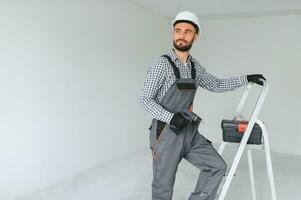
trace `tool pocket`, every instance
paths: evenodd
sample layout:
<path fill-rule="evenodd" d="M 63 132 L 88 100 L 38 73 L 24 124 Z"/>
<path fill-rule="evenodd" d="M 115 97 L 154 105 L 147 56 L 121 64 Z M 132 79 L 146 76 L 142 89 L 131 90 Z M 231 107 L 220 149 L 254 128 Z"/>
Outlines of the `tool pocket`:
<path fill-rule="evenodd" d="M 158 120 L 157 122 L 156 131 L 156 138 L 158 141 L 162 133 L 164 128 L 165 128 L 166 124 L 167 123 Z"/>
<path fill-rule="evenodd" d="M 155 149 L 154 149 L 157 156 L 163 153 L 168 149 L 171 149 L 175 147 L 176 142 L 178 138 L 178 135 L 174 133 L 172 129 L 171 129 L 169 124 L 166 124 L 163 129 L 158 138 L 156 141 L 155 145 Z"/>
<path fill-rule="evenodd" d="M 158 142 L 159 138 L 161 138 L 161 134 L 163 133 L 163 130 L 166 124 L 167 123 L 154 119 L 153 119 L 152 123 L 149 129 L 150 131 L 150 146 L 151 150 L 153 150 Z"/>
<path fill-rule="evenodd" d="M 160 121 L 157 120 L 153 121 L 151 130 L 150 131 L 150 147 L 152 151 L 152 154 L 154 159 L 159 155 L 166 149 L 170 147 L 172 142 L 177 138 L 177 136 L 170 128 L 169 124 L 164 123 L 166 122 L 162 122 Z"/>
<path fill-rule="evenodd" d="M 150 149 L 153 150 L 154 148 L 154 146 L 156 142 L 156 127 L 155 120 L 153 120 L 151 126 L 149 128 L 149 135 Z"/>
<path fill-rule="evenodd" d="M 167 128 L 167 125 L 165 125 L 163 129 L 157 134 L 156 135 L 153 151 L 153 157 L 155 158 L 162 153 L 163 150 L 165 149 L 167 140 L 168 140 L 168 132 L 169 132 Z"/>

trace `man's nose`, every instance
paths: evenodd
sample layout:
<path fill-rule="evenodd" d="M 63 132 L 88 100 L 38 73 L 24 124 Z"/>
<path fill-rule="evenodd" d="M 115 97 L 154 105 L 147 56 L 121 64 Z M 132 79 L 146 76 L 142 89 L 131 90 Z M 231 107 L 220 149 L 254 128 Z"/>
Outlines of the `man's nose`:
<path fill-rule="evenodd" d="M 185 36 L 185 32 L 181 32 L 179 36 L 182 40 Z"/>

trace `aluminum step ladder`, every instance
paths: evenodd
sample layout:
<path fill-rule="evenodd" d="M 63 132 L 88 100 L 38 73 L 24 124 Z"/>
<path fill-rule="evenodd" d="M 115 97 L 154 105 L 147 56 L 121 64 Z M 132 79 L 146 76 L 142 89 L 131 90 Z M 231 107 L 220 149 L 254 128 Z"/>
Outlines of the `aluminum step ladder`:
<path fill-rule="evenodd" d="M 252 153 L 251 149 L 254 148 L 258 149 L 258 147 L 265 150 L 266 157 L 267 171 L 270 187 L 272 200 L 276 200 L 276 195 L 274 179 L 271 159 L 269 141 L 268 136 L 268 132 L 263 122 L 257 118 L 265 98 L 268 91 L 268 85 L 266 81 L 262 80 L 264 83 L 260 94 L 258 98 L 254 109 L 245 132 L 240 143 L 235 143 L 239 145 L 238 149 L 228 174 L 225 177 L 224 183 L 218 198 L 218 200 L 224 200 L 236 170 L 240 160 L 246 147 L 247 147 L 247 152 L 249 169 L 251 188 L 252 196 L 252 200 L 256 200 L 256 196 L 254 176 L 253 166 Z M 239 118 L 243 118 L 241 111 L 251 89 L 254 83 L 248 83 L 244 91 L 236 109 L 234 116 L 234 120 L 238 120 Z M 259 125 L 262 131 L 262 138 L 263 142 L 259 145 L 253 145 L 247 144 L 250 135 L 252 130 L 255 123 Z M 221 156 L 225 147 L 228 142 L 222 141 L 218 151 Z"/>

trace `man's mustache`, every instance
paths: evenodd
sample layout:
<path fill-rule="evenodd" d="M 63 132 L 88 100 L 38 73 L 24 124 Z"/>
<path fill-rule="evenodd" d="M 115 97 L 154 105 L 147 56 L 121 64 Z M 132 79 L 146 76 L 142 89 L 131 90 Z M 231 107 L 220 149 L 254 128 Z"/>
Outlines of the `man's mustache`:
<path fill-rule="evenodd" d="M 176 42 L 180 41 L 188 43 L 187 42 L 186 40 L 179 39 L 177 40 L 176 41 Z"/>

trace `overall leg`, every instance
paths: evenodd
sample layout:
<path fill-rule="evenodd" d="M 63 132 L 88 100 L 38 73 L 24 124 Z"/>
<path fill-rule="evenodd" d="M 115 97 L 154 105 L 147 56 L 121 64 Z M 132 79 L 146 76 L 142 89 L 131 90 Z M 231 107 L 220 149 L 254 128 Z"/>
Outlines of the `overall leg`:
<path fill-rule="evenodd" d="M 183 135 L 177 135 L 170 130 L 169 128 L 165 128 L 162 132 L 155 144 L 153 150 L 153 156 L 154 154 L 153 163 L 153 170 L 152 193 L 152 200 L 171 200 L 172 198 L 174 182 L 175 182 L 175 176 L 177 171 L 178 165 L 181 159 L 181 155 L 183 144 Z"/>
<path fill-rule="evenodd" d="M 217 190 L 222 179 L 226 171 L 227 165 L 212 145 L 210 141 L 203 136 L 197 132 L 194 135 L 190 145 L 190 148 L 184 156 L 186 160 L 201 170 L 199 176 L 196 186 L 194 191 L 189 198 L 189 200 L 214 200 Z"/>

